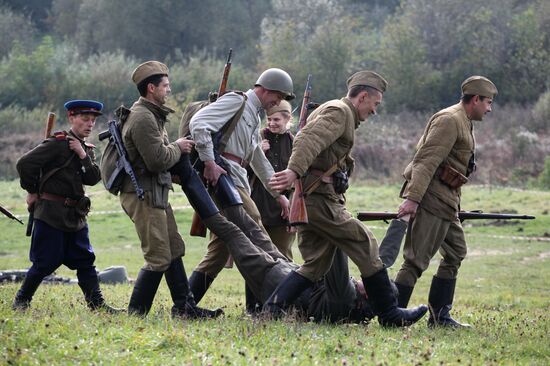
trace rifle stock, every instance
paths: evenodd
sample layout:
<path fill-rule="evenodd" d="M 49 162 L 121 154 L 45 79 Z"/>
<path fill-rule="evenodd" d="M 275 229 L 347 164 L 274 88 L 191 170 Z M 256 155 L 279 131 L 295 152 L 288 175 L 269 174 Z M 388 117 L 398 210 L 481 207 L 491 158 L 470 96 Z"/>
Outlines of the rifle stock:
<path fill-rule="evenodd" d="M 300 179 L 297 179 L 294 183 L 294 192 L 291 199 L 289 217 L 289 225 L 294 226 L 306 224 L 308 223 L 307 208 L 306 210 L 305 200 L 302 183 Z M 308 74 L 307 80 L 300 112 L 300 118 L 298 128 L 298 132 L 306 124 L 311 92 L 311 74 Z"/>
<path fill-rule="evenodd" d="M 485 219 L 511 219 L 528 220 L 535 219 L 535 216 L 527 215 L 506 214 L 490 213 L 484 213 L 481 211 L 461 211 L 457 214 L 460 221 L 466 220 Z M 397 218 L 397 213 L 385 212 L 358 212 L 357 219 L 361 221 L 385 221 Z"/>
<path fill-rule="evenodd" d="M 45 130 L 44 134 L 44 138 L 46 139 L 50 137 L 54 126 L 55 124 L 56 114 L 52 112 L 48 112 L 48 113 Z M 27 225 L 26 232 L 26 236 L 29 237 L 31 236 L 32 232 L 34 217 L 33 208 L 31 207 L 29 211 L 29 215 Z"/>
<path fill-rule="evenodd" d="M 192 236 L 206 237 L 207 228 L 195 210 L 192 217 L 192 222 L 189 233 L 191 237 Z M 218 89 L 217 98 L 221 96 L 226 92 L 228 80 L 232 62 L 232 49 L 230 48 L 225 66 L 223 72 L 221 81 Z"/>
<path fill-rule="evenodd" d="M 227 87 L 228 78 L 231 67 L 232 51 L 232 49 L 230 49 L 228 55 L 228 56 L 223 72 L 222 77 L 219 88 L 218 89 L 218 97 L 222 96 L 225 92 Z"/>
<path fill-rule="evenodd" d="M 207 231 L 207 229 L 205 225 L 195 210 L 193 213 L 191 226 L 190 228 L 189 235 L 191 236 L 206 237 Z"/>

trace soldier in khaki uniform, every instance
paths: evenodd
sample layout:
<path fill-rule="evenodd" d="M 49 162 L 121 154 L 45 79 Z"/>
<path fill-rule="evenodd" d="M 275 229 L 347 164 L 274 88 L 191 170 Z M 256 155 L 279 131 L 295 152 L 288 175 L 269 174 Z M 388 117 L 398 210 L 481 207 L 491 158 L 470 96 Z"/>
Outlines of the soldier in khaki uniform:
<path fill-rule="evenodd" d="M 436 325 L 457 327 L 468 326 L 455 321 L 449 314 L 452 305 L 458 270 L 466 255 L 467 249 L 463 230 L 457 214 L 460 209 L 460 186 L 467 181 L 467 177 L 475 168 L 474 156 L 475 142 L 472 120 L 481 120 L 485 114 L 491 111 L 493 99 L 497 94 L 497 87 L 488 79 L 481 76 L 473 76 L 466 79 L 461 85 L 462 95 L 460 102 L 437 113 L 431 117 L 417 146 L 414 158 L 406 168 L 404 174 L 406 181 L 400 196 L 405 199 L 399 208 L 398 216 L 409 215 L 414 216 L 407 233 L 404 248 L 404 262 L 394 281 L 399 290 L 399 306 L 407 306 L 416 281 L 427 268 L 432 257 L 439 251 L 442 257 L 437 273 L 433 278 L 429 295 L 430 313 L 428 325 Z"/>
<path fill-rule="evenodd" d="M 131 76 L 141 96 L 133 105 L 130 113 L 122 128 L 121 134 L 131 163 L 136 173 L 137 179 L 145 192 L 145 200 L 139 200 L 128 176 L 126 176 L 120 196 L 121 206 L 134 223 L 140 240 L 145 263 L 138 275 L 129 304 L 128 312 L 145 316 L 149 311 L 161 280 L 164 274 L 173 299 L 172 315 L 193 318 L 207 318 L 216 317 L 221 314 L 222 310 L 212 311 L 197 307 L 190 290 L 182 259 L 185 249 L 183 240 L 178 232 L 174 215 L 168 200 L 168 192 L 172 189 L 171 175 L 167 170 L 178 163 L 182 154 L 188 154 L 194 145 L 192 141 L 181 138 L 170 144 L 165 127 L 167 116 L 174 111 L 164 105 L 170 92 L 167 66 L 157 61 L 148 61 L 138 66 Z"/>
<path fill-rule="evenodd" d="M 275 316 L 280 316 L 288 305 L 302 292 L 327 273 L 332 263 L 336 249 L 340 248 L 359 268 L 366 291 L 381 324 L 387 326 L 401 326 L 413 324 L 425 314 L 428 308 L 424 305 L 410 310 L 398 308 L 396 295 L 393 291 L 386 269 L 380 259 L 376 240 L 370 231 L 346 210 L 344 194 L 345 173 L 352 169 L 352 160 L 349 154 L 354 142 L 355 129 L 371 114 L 375 114 L 388 84 L 381 76 L 371 71 L 359 71 L 347 80 L 348 92 L 346 97 L 324 103 L 309 116 L 307 123 L 296 136 L 290 161 L 287 169 L 275 174 L 270 182 L 272 189 L 281 190 L 288 188 L 300 176 L 305 192 L 315 182 L 319 183 L 318 187 L 305 198 L 309 223 L 299 228 L 299 248 L 305 263 L 296 271 L 291 272 L 269 298 L 264 308 Z M 333 168 L 339 168 L 335 174 L 326 174 Z"/>
<path fill-rule="evenodd" d="M 65 103 L 70 127 L 69 131 L 56 132 L 18 160 L 17 167 L 20 177 L 21 187 L 27 191 L 27 204 L 34 213 L 34 225 L 30 253 L 30 259 L 33 264 L 29 270 L 13 304 L 14 309 L 27 309 L 35 292 L 43 279 L 63 264 L 77 271 L 78 283 L 84 294 L 89 309 L 105 309 L 111 312 L 119 311 L 106 305 L 100 290 L 98 278 L 94 265 L 95 257 L 89 238 L 88 226 L 86 218 L 91 203 L 84 191 L 84 185 L 95 185 L 100 179 L 100 170 L 95 161 L 94 146 L 85 141 L 93 129 L 97 116 L 102 114 L 103 103 L 91 100 L 73 100 Z"/>
<path fill-rule="evenodd" d="M 274 171 L 261 148 L 260 129 L 260 113 L 279 104 L 283 100 L 291 100 L 295 97 L 293 93 L 293 83 L 290 75 L 281 69 L 273 68 L 264 71 L 258 78 L 254 86 L 243 94 L 231 92 L 225 94 L 212 103 L 198 111 L 191 119 L 189 126 L 200 161 L 196 166 L 203 166 L 199 169 L 207 182 L 213 189 L 216 200 L 225 217 L 242 229 L 252 242 L 271 241 L 261 222 L 259 211 L 250 196 L 250 189 L 246 167 L 250 168 L 278 203 L 279 207 L 278 212 L 285 218 L 288 214 L 288 199 L 283 195 L 270 189 L 267 185 Z M 224 242 L 215 235 L 212 235 L 205 255 L 193 272 L 190 279 L 192 291 L 197 301 L 201 299 L 227 261 L 229 254 Z M 215 137 L 240 109 L 243 113 L 228 138 L 225 148 L 221 151 Z M 241 209 L 257 223 L 250 226 L 243 223 Z M 247 289 L 247 310 L 253 310 L 255 301 Z M 233 196 L 233 191 L 237 192 L 236 200 L 226 198 Z M 236 204 L 238 199 L 242 205 Z M 229 185 L 234 189 L 227 189 Z"/>

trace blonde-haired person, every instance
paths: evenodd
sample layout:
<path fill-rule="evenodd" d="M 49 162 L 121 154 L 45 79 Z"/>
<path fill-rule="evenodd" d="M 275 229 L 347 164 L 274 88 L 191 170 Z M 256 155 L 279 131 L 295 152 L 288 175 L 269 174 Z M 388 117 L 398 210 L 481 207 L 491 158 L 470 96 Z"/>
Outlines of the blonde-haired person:
<path fill-rule="evenodd" d="M 271 108 L 266 111 L 267 117 L 267 127 L 260 131 L 262 139 L 261 147 L 274 170 L 276 172 L 286 169 L 292 150 L 292 144 L 293 136 L 289 130 L 292 123 L 292 109 L 291 105 L 288 101 L 284 100 L 279 105 Z M 259 210 L 262 222 L 271 239 L 280 252 L 288 258 L 292 260 L 292 244 L 295 237 L 295 233 L 288 230 L 288 220 L 282 217 L 278 202 L 272 196 L 265 188 L 261 182 L 253 173 L 250 177 L 251 192 L 251 196 Z"/>

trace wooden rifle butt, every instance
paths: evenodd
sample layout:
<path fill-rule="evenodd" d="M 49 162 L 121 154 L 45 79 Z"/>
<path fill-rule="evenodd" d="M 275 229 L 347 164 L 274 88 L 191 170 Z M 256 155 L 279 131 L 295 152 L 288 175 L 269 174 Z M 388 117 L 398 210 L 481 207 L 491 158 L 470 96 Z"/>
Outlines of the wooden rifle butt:
<path fill-rule="evenodd" d="M 196 212 L 193 213 L 191 228 L 190 226 L 190 233 L 189 231 L 190 236 L 206 237 L 207 229 L 204 223 Z"/>
<path fill-rule="evenodd" d="M 308 218 L 303 191 L 302 183 L 299 179 L 294 182 L 294 187 L 295 189 L 291 199 L 290 206 L 289 221 L 289 225 L 292 226 L 303 225 L 308 224 Z"/>

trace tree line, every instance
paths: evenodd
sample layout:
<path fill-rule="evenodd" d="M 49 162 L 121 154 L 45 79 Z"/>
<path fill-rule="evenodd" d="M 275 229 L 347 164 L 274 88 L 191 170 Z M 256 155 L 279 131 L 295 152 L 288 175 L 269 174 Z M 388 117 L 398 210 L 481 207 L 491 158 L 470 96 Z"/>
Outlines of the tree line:
<path fill-rule="evenodd" d="M 3 82 L 0 97 L 0 139 L 12 133 L 31 134 L 39 128 L 47 110 L 60 111 L 65 100 L 73 98 L 101 99 L 109 112 L 121 104 L 130 105 L 138 94 L 130 80 L 131 70 L 141 62 L 154 58 L 170 65 L 173 95 L 172 104 L 179 112 L 189 101 L 204 99 L 210 91 L 217 87 L 227 50 L 234 48 L 234 61 L 228 87 L 235 89 L 248 89 L 262 69 L 277 66 L 288 71 L 295 81 L 296 94 L 300 94 L 308 73 L 313 74 L 313 98 L 318 102 L 341 97 L 345 92 L 345 80 L 353 72 L 362 69 L 373 69 L 385 76 L 390 84 L 384 99 L 382 114 L 394 116 L 417 112 L 427 114 L 455 102 L 460 96 L 460 82 L 469 75 L 482 74 L 493 80 L 499 89 L 496 104 L 526 111 L 526 116 L 510 126 L 516 130 L 521 129 L 545 137 L 549 132 L 550 40 L 550 2 L 543 0 L 488 0 L 484 1 L 420 0 L 306 0 L 298 2 L 287 0 L 160 0 L 153 3 L 145 0 L 0 0 L 0 78 Z M 0 150 L 0 176 L 13 177 L 13 169 L 7 169 L 6 148 Z M 405 121 L 395 121 L 404 130 L 412 129 Z M 10 154 L 18 149 L 11 146 Z"/>

